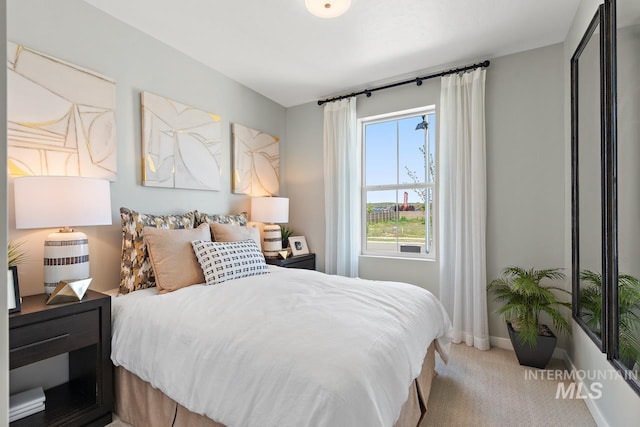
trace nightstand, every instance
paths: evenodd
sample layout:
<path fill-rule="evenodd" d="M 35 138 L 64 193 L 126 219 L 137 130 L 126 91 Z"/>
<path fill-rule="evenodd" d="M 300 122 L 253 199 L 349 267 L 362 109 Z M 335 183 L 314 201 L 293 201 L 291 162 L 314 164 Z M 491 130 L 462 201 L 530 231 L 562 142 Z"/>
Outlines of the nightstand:
<path fill-rule="evenodd" d="M 315 270 L 315 253 L 301 255 L 289 257 L 285 259 L 279 258 L 265 258 L 267 264 L 274 265 L 282 267 Z"/>
<path fill-rule="evenodd" d="M 113 406 L 113 387 L 112 366 L 110 358 L 111 346 L 111 300 L 109 296 L 88 289 L 82 301 L 56 305 L 46 305 L 46 294 L 23 297 L 21 312 L 11 314 L 9 318 L 10 370 L 62 354 L 69 353 L 69 382 L 45 391 L 46 399 L 44 411 L 11 423 L 11 426 L 51 426 L 68 425 L 103 426 L 111 422 Z"/>

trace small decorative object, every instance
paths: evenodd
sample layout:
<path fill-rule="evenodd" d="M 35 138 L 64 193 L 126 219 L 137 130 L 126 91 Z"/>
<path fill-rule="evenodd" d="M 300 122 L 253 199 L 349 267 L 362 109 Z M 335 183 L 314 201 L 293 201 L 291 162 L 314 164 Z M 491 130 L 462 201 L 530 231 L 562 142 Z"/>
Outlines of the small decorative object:
<path fill-rule="evenodd" d="M 18 274 L 16 266 L 10 266 L 8 269 L 7 292 L 7 298 L 8 312 L 11 313 L 19 312 L 21 309 L 21 301 L 19 289 Z"/>
<path fill-rule="evenodd" d="M 237 194 L 246 194 L 254 197 L 279 195 L 279 138 L 238 124 L 232 124 L 234 169 L 233 174 L 233 192 Z"/>
<path fill-rule="evenodd" d="M 116 86 L 114 81 L 108 77 L 17 44 L 8 42 L 7 53 L 7 167 L 10 175 L 15 176 L 49 175 L 54 176 L 80 176 L 115 180 L 117 168 L 117 129 L 115 121 L 116 99 Z"/>
<path fill-rule="evenodd" d="M 566 290 L 555 286 L 544 286 L 539 283 L 544 279 L 553 280 L 564 280 L 565 276 L 558 269 L 528 270 L 518 267 L 512 266 L 504 269 L 501 278 L 493 280 L 488 286 L 488 291 L 494 294 L 496 301 L 504 302 L 503 306 L 495 312 L 500 315 L 506 320 L 510 337 L 520 365 L 529 366 L 544 369 L 551 357 L 556 344 L 556 337 L 548 326 L 540 323 L 539 318 L 541 312 L 545 312 L 551 320 L 557 332 L 569 331 L 569 324 L 564 314 L 560 311 L 561 307 L 571 308 L 571 304 L 558 299 L 554 292 L 569 294 Z"/>
<path fill-rule="evenodd" d="M 81 226 L 108 225 L 112 224 L 109 181 L 99 179 L 79 177 L 51 176 L 16 177 L 14 184 L 16 229 L 22 229 L 64 227 L 57 232 L 49 234 L 44 244 L 44 279 L 45 293 L 49 296 L 61 280 L 85 279 L 89 277 L 89 248 L 86 234 L 74 231 L 68 225 Z"/>
<path fill-rule="evenodd" d="M 46 303 L 47 305 L 81 301 L 93 278 L 86 278 L 88 279 L 76 280 L 62 280 L 53 291 Z"/>
<path fill-rule="evenodd" d="M 279 251 L 279 254 L 282 259 L 286 259 L 289 255 L 289 251 L 285 249 L 286 250 L 283 250 Z"/>
<path fill-rule="evenodd" d="M 307 245 L 306 238 L 303 236 L 294 236 L 289 238 L 290 248 L 291 246 L 292 255 L 295 256 L 309 254 L 309 249 Z"/>
<path fill-rule="evenodd" d="M 223 160 L 222 125 L 220 116 L 194 108 L 148 92 L 143 92 L 141 96 L 143 128 L 142 143 L 143 169 L 142 181 L 145 186 L 219 191 L 221 187 L 221 167 Z"/>
<path fill-rule="evenodd" d="M 262 249 L 265 257 L 277 257 L 282 249 L 282 238 L 280 226 L 275 223 L 285 223 L 288 221 L 289 203 L 289 199 L 280 197 L 257 197 L 251 199 L 251 221 L 257 222 L 268 223 L 264 227 Z"/>

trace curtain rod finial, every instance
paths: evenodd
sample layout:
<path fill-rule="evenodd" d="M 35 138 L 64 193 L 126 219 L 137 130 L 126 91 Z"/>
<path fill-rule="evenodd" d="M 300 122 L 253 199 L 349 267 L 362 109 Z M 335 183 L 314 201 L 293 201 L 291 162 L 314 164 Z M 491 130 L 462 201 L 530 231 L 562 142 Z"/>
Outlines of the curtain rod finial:
<path fill-rule="evenodd" d="M 485 60 L 482 64 L 482 66 L 486 68 L 490 66 L 490 62 L 489 60 Z"/>

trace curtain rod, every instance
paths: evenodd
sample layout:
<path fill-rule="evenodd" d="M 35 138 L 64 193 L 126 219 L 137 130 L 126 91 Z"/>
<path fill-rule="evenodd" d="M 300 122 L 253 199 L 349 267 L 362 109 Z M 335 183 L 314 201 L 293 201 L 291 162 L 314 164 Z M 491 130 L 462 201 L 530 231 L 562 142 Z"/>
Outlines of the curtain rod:
<path fill-rule="evenodd" d="M 483 61 L 483 62 L 444 71 L 416 78 L 369 89 L 366 89 L 361 91 L 322 100 L 318 100 L 317 103 L 320 106 L 326 103 L 340 100 L 364 94 L 368 97 L 372 96 L 372 92 L 391 88 L 403 85 L 414 83 L 418 86 L 422 85 L 423 80 L 464 72 L 482 67 L 486 68 L 490 66 L 490 61 L 488 60 Z"/>

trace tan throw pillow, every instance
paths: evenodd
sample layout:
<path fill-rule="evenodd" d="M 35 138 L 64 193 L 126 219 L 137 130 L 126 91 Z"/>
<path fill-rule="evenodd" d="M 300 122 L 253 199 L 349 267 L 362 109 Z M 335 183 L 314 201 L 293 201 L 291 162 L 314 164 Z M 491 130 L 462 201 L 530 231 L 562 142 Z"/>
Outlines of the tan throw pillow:
<path fill-rule="evenodd" d="M 210 224 L 212 236 L 214 237 L 214 241 L 221 242 L 233 242 L 249 240 L 254 240 L 259 248 L 261 248 L 261 240 L 259 228 L 254 227 L 235 225 L 215 223 Z"/>
<path fill-rule="evenodd" d="M 195 284 L 205 283 L 204 274 L 194 253 L 191 242 L 195 240 L 211 241 L 208 224 L 203 224 L 194 229 L 181 229 L 171 230 L 148 227 L 144 227 L 143 232 L 154 274 L 157 288 L 159 293 L 169 292 Z"/>

